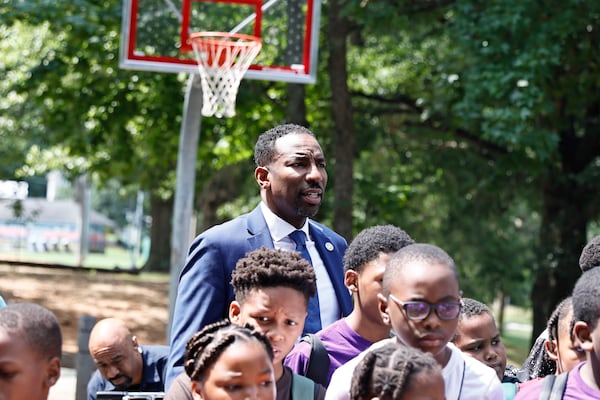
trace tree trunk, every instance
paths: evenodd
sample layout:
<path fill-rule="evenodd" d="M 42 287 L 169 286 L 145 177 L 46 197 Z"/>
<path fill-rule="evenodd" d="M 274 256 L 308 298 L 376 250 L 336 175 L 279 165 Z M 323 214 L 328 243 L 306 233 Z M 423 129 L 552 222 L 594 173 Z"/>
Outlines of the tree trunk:
<path fill-rule="evenodd" d="M 144 267 L 145 271 L 162 272 L 169 272 L 170 268 L 171 246 L 170 241 L 173 210 L 173 199 L 164 200 L 155 195 L 151 195 L 150 200 L 150 211 L 152 219 L 151 230 L 151 241 L 149 257 Z"/>
<path fill-rule="evenodd" d="M 205 183 L 201 193 L 197 197 L 197 204 L 196 208 L 200 210 L 200 221 L 198 225 L 198 232 L 201 232 L 223 221 L 219 219 L 217 213 L 218 209 L 221 205 L 238 197 L 249 174 L 253 169 L 253 164 L 245 163 L 237 163 L 239 164 L 227 165 L 218 171 Z"/>
<path fill-rule="evenodd" d="M 343 1 L 339 0 L 334 0 L 330 2 L 329 17 L 329 26 L 327 35 L 329 47 L 329 57 L 328 66 L 332 99 L 332 114 L 334 123 L 335 141 L 335 165 L 334 170 L 335 184 L 333 229 L 350 241 L 352 237 L 352 228 L 353 224 L 352 213 L 353 179 L 353 159 L 355 143 L 353 119 L 353 110 L 348 85 L 347 50 L 347 39 L 349 31 L 350 21 L 342 15 Z"/>
<path fill-rule="evenodd" d="M 498 299 L 499 305 L 498 303 L 497 317 L 496 321 L 497 323 L 497 327 L 501 336 L 504 332 L 505 315 L 506 301 L 507 296 L 505 291 L 501 291 L 498 296 L 499 301 Z"/>
<path fill-rule="evenodd" d="M 533 309 L 533 329 L 532 342 L 546 326 L 547 319 L 557 304 L 563 299 L 571 294 L 574 284 L 581 274 L 578 262 L 582 248 L 586 245 L 587 216 L 582 210 L 582 203 L 585 203 L 585 191 L 575 178 L 568 178 L 563 174 L 549 174 L 549 180 L 543 188 L 543 212 L 540 233 L 539 253 L 537 259 L 539 264 L 535 270 L 534 282 L 531 294 Z"/>
<path fill-rule="evenodd" d="M 308 124 L 306 116 L 305 91 L 305 84 L 295 84 L 291 83 L 287 85 L 288 91 L 288 99 L 286 111 L 286 118 L 289 123 L 294 123 L 303 126 L 308 127 Z"/>

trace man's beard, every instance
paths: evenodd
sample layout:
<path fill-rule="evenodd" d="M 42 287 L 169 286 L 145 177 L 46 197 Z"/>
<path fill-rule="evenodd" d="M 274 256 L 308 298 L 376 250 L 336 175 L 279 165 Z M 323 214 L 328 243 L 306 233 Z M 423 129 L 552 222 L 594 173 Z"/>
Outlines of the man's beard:
<path fill-rule="evenodd" d="M 120 375 L 112 379 L 110 379 L 110 382 L 114 385 L 117 390 L 122 390 L 126 389 L 130 387 L 132 382 L 132 378 L 129 376 L 124 375 Z M 122 379 L 120 378 L 125 378 L 124 382 L 118 385 L 113 382 L 117 381 Z"/>
<path fill-rule="evenodd" d="M 304 206 L 300 200 L 299 199 L 296 203 L 296 213 L 299 217 L 306 218 L 311 218 L 315 216 L 318 212 L 320 208 L 320 204 L 318 205 L 313 206 L 309 207 Z"/>

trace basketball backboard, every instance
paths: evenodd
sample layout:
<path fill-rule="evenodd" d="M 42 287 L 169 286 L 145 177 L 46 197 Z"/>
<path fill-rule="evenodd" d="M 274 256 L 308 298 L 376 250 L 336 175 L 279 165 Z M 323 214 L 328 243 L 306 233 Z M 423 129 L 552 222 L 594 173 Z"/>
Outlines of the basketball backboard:
<path fill-rule="evenodd" d="M 198 73 L 198 68 L 189 39 L 191 33 L 201 31 L 231 32 L 261 37 L 262 48 L 243 78 L 308 84 L 316 82 L 316 74 L 321 6 L 321 0 L 124 0 L 120 60 L 121 68 L 146 71 Z"/>

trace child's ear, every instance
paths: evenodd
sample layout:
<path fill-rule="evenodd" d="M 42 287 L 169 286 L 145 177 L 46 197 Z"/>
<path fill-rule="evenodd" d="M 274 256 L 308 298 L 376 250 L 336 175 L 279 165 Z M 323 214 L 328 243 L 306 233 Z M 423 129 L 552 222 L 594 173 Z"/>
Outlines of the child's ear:
<path fill-rule="evenodd" d="M 201 393 L 202 391 L 199 383 L 195 381 L 192 380 L 191 386 L 192 390 L 192 396 L 194 400 L 203 400 L 203 396 Z"/>
<path fill-rule="evenodd" d="M 574 346 L 583 350 L 590 353 L 593 349 L 593 340 L 591 335 L 592 331 L 586 322 L 582 321 L 578 321 L 574 324 L 572 333 L 573 335 L 573 342 Z"/>
<path fill-rule="evenodd" d="M 49 388 L 56 384 L 56 383 L 60 377 L 61 367 L 61 362 L 59 357 L 52 357 L 48 362 L 46 366 L 46 386 Z"/>
<path fill-rule="evenodd" d="M 240 325 L 240 321 L 241 307 L 239 303 L 235 300 L 230 303 L 229 310 L 229 319 L 233 324 Z"/>
<path fill-rule="evenodd" d="M 358 291 L 358 276 L 357 272 L 351 269 L 350 269 L 345 272 L 344 278 L 345 280 L 345 286 L 353 293 L 357 293 Z"/>
<path fill-rule="evenodd" d="M 549 359 L 556 362 L 558 359 L 558 355 L 556 343 L 556 340 L 549 340 L 549 339 L 544 342 L 544 347 Z"/>
<path fill-rule="evenodd" d="M 386 325 L 391 326 L 391 319 L 388 312 L 388 300 L 386 296 L 385 296 L 381 293 L 380 292 L 377 296 L 378 302 L 378 307 L 381 317 L 383 321 Z"/>

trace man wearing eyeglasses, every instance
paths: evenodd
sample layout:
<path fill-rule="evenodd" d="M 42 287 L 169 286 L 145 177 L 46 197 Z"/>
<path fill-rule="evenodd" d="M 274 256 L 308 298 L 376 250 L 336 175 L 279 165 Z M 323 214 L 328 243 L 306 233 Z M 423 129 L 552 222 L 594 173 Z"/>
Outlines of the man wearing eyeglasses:
<path fill-rule="evenodd" d="M 392 327 L 395 337 L 375 343 L 371 348 L 378 347 L 390 340 L 396 340 L 404 344 L 432 354 L 441 366 L 445 384 L 445 400 L 504 400 L 503 390 L 494 370 L 473 358 L 464 356 L 461 351 L 449 343 L 456 329 L 461 308 L 461 295 L 456 267 L 451 257 L 438 247 L 428 244 L 412 244 L 401 249 L 389 260 L 383 278 L 383 292 L 379 297 L 379 307 L 383 320 Z M 333 375 L 326 394 L 326 400 L 349 399 L 349 390 L 353 370 L 368 350 L 337 369 Z"/>

